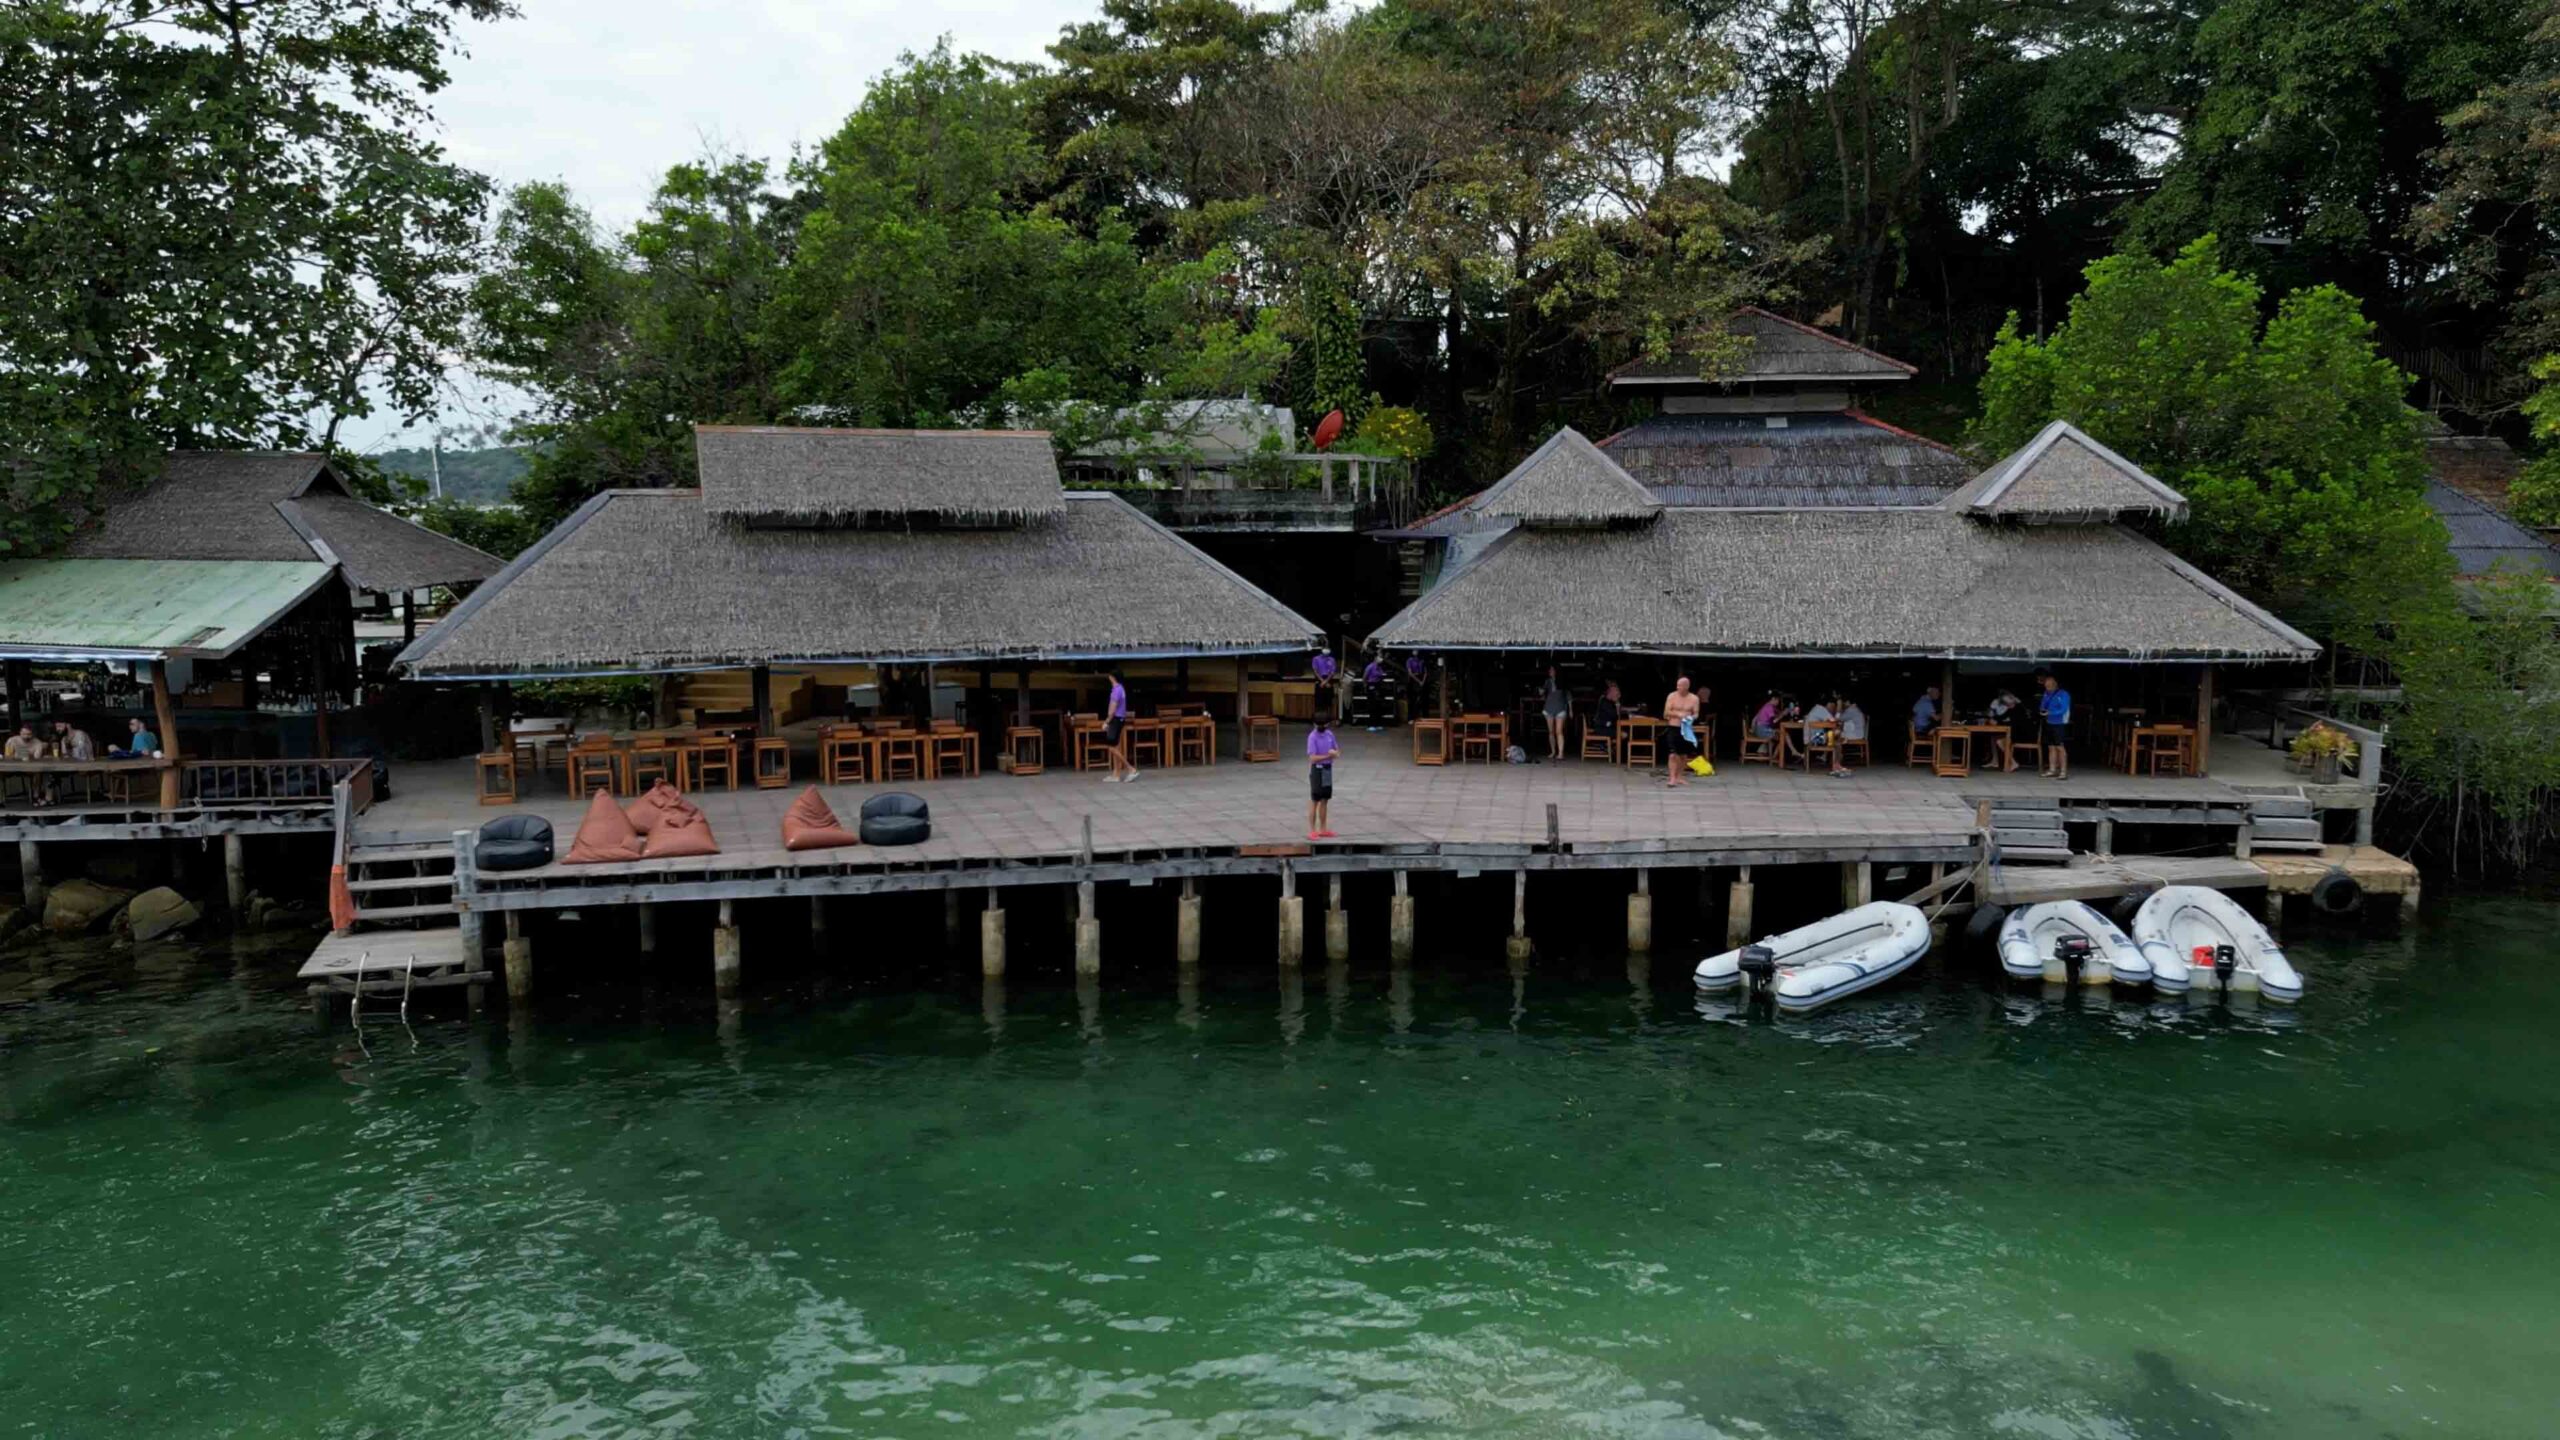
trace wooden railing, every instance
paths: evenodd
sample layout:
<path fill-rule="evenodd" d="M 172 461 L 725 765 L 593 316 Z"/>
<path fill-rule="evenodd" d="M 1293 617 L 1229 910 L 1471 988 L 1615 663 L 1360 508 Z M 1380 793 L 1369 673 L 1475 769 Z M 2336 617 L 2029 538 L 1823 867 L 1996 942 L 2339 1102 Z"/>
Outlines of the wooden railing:
<path fill-rule="evenodd" d="M 331 803 L 334 789 L 342 782 L 361 774 L 365 803 L 370 804 L 371 760 L 362 758 L 335 759 L 188 760 L 181 763 L 180 801 L 205 806 L 307 802 L 316 806 Z"/>
<path fill-rule="evenodd" d="M 328 898 L 333 930 L 341 934 L 351 929 L 355 919 L 355 908 L 347 881 L 347 869 L 355 818 L 368 810 L 372 800 L 372 767 L 368 760 L 334 783 L 330 793 L 333 822 L 333 846 L 328 889 Z"/>

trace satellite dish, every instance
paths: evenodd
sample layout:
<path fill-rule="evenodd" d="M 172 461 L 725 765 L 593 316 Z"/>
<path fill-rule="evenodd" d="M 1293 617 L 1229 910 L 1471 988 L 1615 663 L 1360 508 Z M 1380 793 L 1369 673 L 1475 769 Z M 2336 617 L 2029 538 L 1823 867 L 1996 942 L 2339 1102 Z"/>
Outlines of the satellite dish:
<path fill-rule="evenodd" d="M 1311 442 L 1314 449 L 1320 452 L 1325 451 L 1340 438 L 1346 423 L 1343 411 L 1337 408 L 1331 411 L 1320 420 L 1313 432 Z"/>

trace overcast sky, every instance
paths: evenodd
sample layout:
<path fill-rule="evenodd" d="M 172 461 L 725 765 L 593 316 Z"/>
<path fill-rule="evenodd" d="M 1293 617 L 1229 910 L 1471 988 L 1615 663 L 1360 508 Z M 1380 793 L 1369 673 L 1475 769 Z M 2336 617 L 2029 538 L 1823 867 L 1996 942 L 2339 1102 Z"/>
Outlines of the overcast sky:
<path fill-rule="evenodd" d="M 453 159 L 509 185 L 532 180 L 564 180 L 603 225 L 617 229 L 637 218 L 664 169 L 710 148 L 780 162 L 796 143 L 813 146 L 835 130 L 871 81 L 907 50 L 925 50 L 947 33 L 959 50 L 1036 61 L 1066 23 L 1098 14 L 1097 0 L 531 0 L 521 0 L 520 17 L 465 29 L 449 87 L 434 100 Z M 425 440 L 381 417 L 348 425 L 344 437 L 358 449 Z"/>

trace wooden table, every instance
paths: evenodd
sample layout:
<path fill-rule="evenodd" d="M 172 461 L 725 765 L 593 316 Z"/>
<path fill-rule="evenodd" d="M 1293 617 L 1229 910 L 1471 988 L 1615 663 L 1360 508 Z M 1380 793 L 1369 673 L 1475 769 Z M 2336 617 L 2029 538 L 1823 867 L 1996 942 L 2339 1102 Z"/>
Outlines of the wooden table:
<path fill-rule="evenodd" d="M 1465 759 L 1467 741 L 1472 737 L 1490 741 L 1488 760 L 1492 763 L 1500 763 L 1507 758 L 1510 741 L 1510 725 L 1507 717 L 1498 714 L 1469 713 L 1456 716 L 1451 722 L 1451 734 L 1456 758 L 1461 761 Z"/>
<path fill-rule="evenodd" d="M 1972 768 L 1972 744 L 1976 738 L 1990 737 L 1996 740 L 1995 752 L 2002 768 L 2006 768 L 2010 759 L 2011 728 L 2003 723 L 1979 722 L 1942 722 L 1936 730 L 1937 773 L 1948 775 L 1970 775 Z M 1961 736 L 1956 760 L 1948 759 L 1949 740 Z"/>
<path fill-rule="evenodd" d="M 1617 723 L 1617 735 L 1613 737 L 1616 756 L 1623 766 L 1649 768 L 1662 759 L 1662 732 L 1668 724 L 1659 717 L 1622 712 Z"/>
<path fill-rule="evenodd" d="M 2174 748 L 2182 751 L 2184 757 L 2175 769 L 2180 776 L 2190 774 L 2195 745 L 2195 726 L 2174 723 L 2146 724 L 2136 723 L 2128 729 L 2123 750 L 2123 770 L 2130 775 L 2144 774 L 2143 753 L 2146 743 L 2156 750 Z"/>

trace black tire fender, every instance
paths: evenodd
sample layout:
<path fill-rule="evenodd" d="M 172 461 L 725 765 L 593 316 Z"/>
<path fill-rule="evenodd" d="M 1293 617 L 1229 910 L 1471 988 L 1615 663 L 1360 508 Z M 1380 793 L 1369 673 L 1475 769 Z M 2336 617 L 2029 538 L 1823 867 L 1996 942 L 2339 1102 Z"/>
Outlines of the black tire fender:
<path fill-rule="evenodd" d="M 2333 868 L 2321 876 L 2309 893 L 2312 906 L 2321 913 L 2334 916 L 2350 915 L 2361 909 L 2365 896 L 2362 885 L 2342 868 Z"/>
<path fill-rule="evenodd" d="M 1966 920 L 1963 932 L 1963 943 L 1967 949 L 1991 954 L 1996 947 L 1998 935 L 2007 915 L 2006 908 L 1997 905 L 1983 904 L 1975 907 Z"/>

